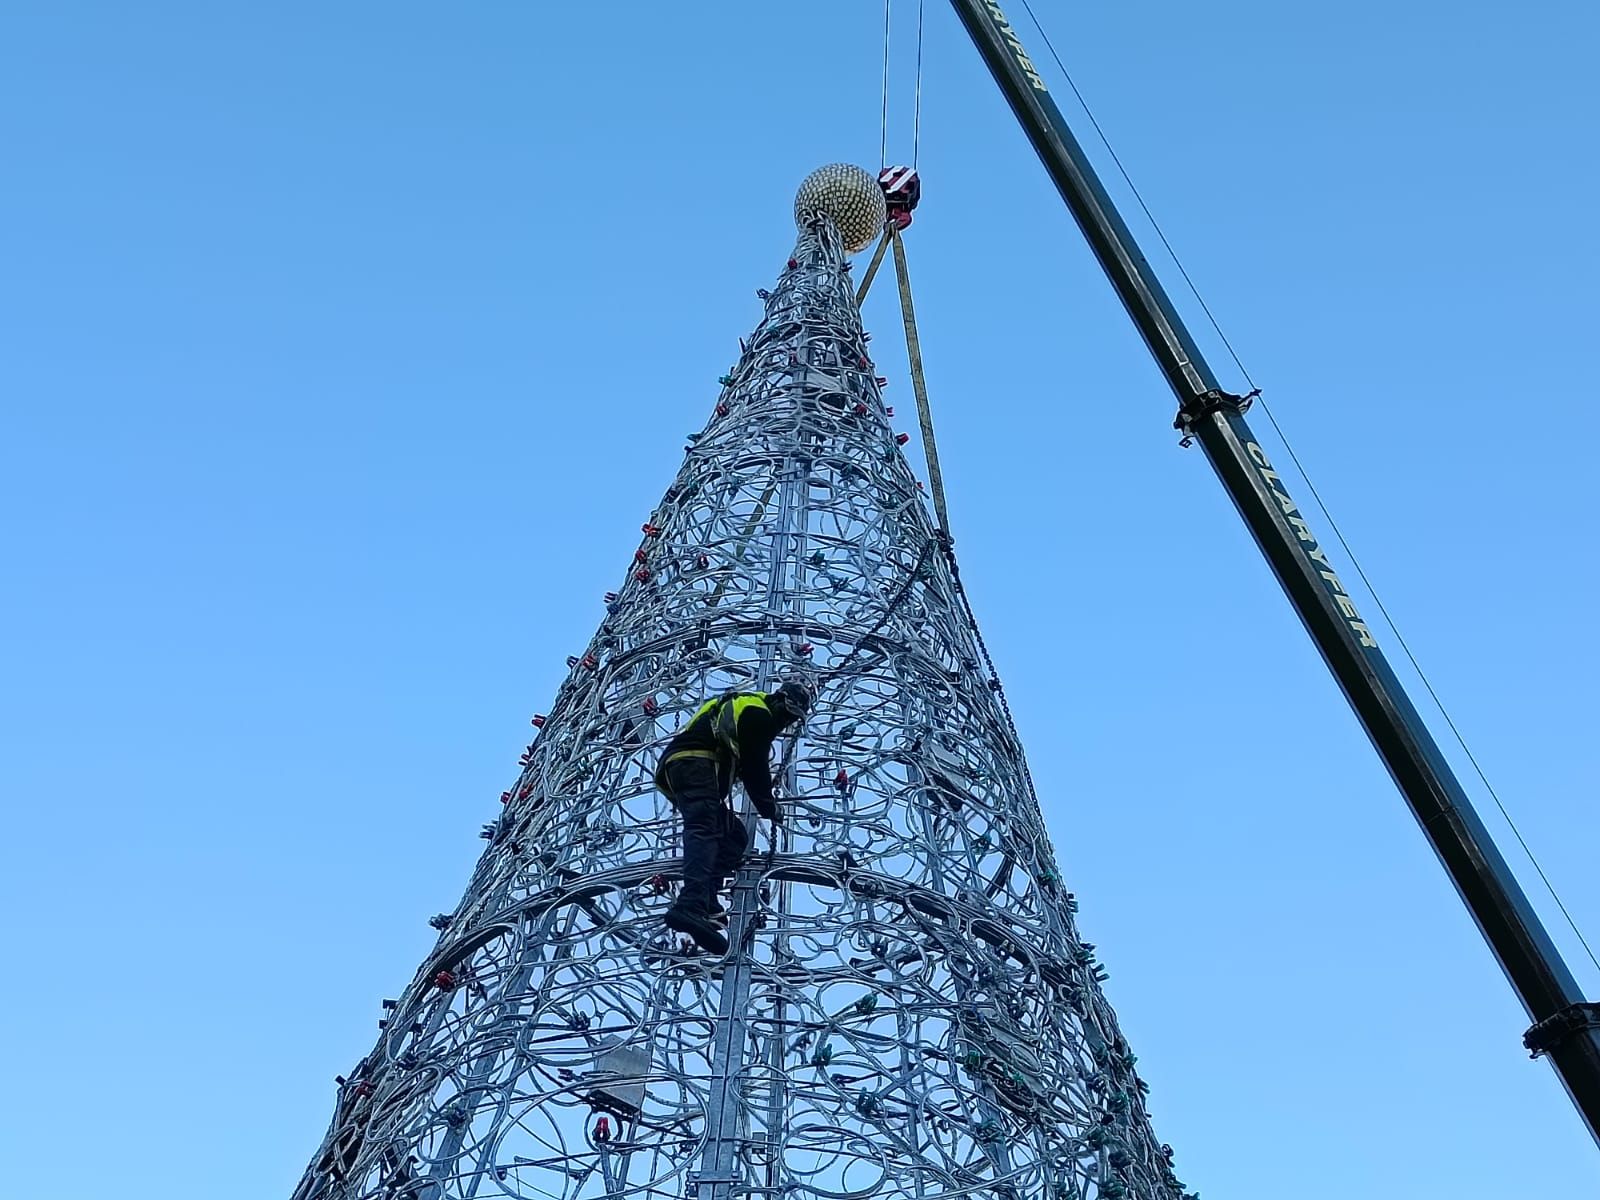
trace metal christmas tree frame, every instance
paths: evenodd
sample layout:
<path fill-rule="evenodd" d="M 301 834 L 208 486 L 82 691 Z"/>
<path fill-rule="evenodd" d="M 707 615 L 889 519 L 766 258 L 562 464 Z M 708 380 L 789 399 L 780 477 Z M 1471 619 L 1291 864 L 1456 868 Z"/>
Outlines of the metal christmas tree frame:
<path fill-rule="evenodd" d="M 1177 1200 L 1183 1191 L 1149 1125 L 1133 1058 L 1098 987 L 1105 975 L 1076 931 L 1019 743 L 968 608 L 882 402 L 846 259 L 884 224 L 882 193 L 868 173 L 834 166 L 809 179 L 797 204 L 798 242 L 706 423 L 654 514 L 599 630 L 572 668 L 485 837 L 489 843 L 455 912 L 435 918 L 439 943 L 386 1015 L 378 1044 L 341 1084 L 333 1124 L 295 1194 L 296 1200 L 519 1198 L 799 1197 L 808 1200 L 974 1196 L 1060 1200 Z M 734 886 L 727 958 L 690 954 L 660 923 L 678 879 L 677 819 L 650 781 L 660 747 L 703 699 L 732 688 L 765 689 L 793 677 L 817 688 L 813 715 L 785 750 L 780 787 L 789 821 L 773 846 L 765 822 Z"/>

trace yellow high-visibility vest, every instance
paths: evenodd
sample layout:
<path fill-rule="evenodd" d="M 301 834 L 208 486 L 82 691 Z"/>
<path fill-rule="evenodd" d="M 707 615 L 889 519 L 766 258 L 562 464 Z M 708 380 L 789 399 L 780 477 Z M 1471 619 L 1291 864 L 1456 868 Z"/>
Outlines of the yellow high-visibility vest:
<path fill-rule="evenodd" d="M 730 756 L 730 766 L 737 763 L 740 751 L 737 735 L 738 723 L 744 712 L 753 705 L 770 713 L 765 693 L 731 693 L 710 700 L 701 705 L 678 736 L 693 730 L 700 721 L 708 720 L 712 723 L 711 732 L 715 743 Z M 720 760 L 718 751 L 699 748 L 678 750 L 664 757 L 655 773 L 655 783 L 659 790 L 671 796 L 665 778 L 666 767 L 672 762 L 684 758 L 695 757 L 714 758 Z"/>

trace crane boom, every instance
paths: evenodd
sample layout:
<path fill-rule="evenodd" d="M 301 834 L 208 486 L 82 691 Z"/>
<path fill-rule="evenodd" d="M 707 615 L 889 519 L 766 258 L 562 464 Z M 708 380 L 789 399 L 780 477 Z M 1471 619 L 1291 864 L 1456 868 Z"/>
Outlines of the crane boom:
<path fill-rule="evenodd" d="M 1179 401 L 1176 428 L 1198 442 L 1343 691 L 1534 1022 L 1523 1043 L 1536 1054 L 1547 1054 L 1595 1140 L 1600 1143 L 1600 1004 L 1585 1003 L 1571 974 L 1307 524 L 1244 418 L 1250 400 L 1223 390 L 1115 207 L 998 3 L 993 0 L 952 0 L 953 6 Z"/>

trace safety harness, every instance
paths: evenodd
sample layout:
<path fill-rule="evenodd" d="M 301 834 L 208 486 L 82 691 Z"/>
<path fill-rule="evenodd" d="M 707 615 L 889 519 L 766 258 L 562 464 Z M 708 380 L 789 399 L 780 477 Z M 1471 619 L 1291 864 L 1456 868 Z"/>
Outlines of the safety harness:
<path fill-rule="evenodd" d="M 681 759 L 698 758 L 713 760 L 720 768 L 725 758 L 731 768 L 736 767 L 741 753 L 737 734 L 739 721 L 745 711 L 753 706 L 770 713 L 765 694 L 730 691 L 703 704 L 695 713 L 679 736 L 692 738 L 708 732 L 713 745 L 684 748 L 665 755 L 658 766 L 654 779 L 656 787 L 670 798 L 672 794 L 665 775 L 670 764 Z M 703 721 L 709 722 L 709 730 L 703 730 L 699 724 Z"/>

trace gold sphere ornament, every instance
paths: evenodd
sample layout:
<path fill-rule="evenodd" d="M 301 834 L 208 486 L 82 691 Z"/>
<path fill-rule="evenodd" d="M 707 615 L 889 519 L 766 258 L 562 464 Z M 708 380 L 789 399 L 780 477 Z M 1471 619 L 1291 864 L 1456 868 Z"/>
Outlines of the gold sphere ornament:
<path fill-rule="evenodd" d="M 820 212 L 831 218 L 837 227 L 848 253 L 857 253 L 869 246 L 883 228 L 886 218 L 886 202 L 882 187 L 871 172 L 851 164 L 835 163 L 818 168 L 805 178 L 797 191 L 794 207 L 796 223 L 803 231 L 811 214 Z"/>

